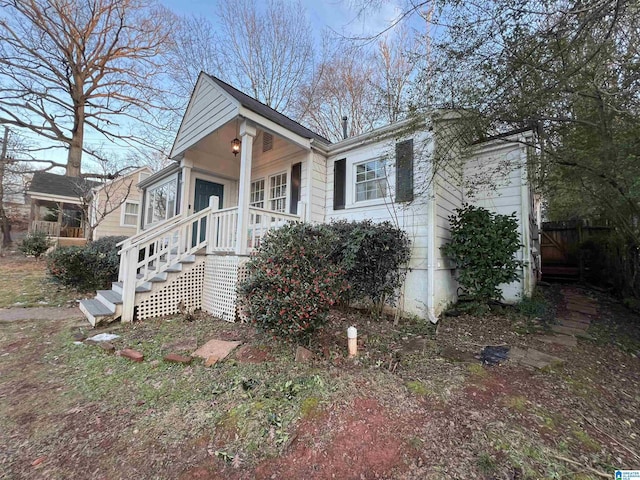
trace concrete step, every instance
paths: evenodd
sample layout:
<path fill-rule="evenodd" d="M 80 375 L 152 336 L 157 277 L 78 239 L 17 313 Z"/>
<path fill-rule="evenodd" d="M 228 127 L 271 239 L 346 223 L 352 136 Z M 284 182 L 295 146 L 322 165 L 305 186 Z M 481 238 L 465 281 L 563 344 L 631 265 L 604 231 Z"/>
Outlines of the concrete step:
<path fill-rule="evenodd" d="M 188 255 L 179 261 L 179 263 L 186 264 L 195 263 L 196 261 L 196 255 Z"/>
<path fill-rule="evenodd" d="M 122 294 L 113 290 L 98 290 L 96 293 L 96 299 L 98 300 L 107 306 L 115 310 L 117 305 L 122 304 Z"/>
<path fill-rule="evenodd" d="M 99 300 L 95 299 L 84 299 L 80 301 L 79 306 L 80 310 L 84 313 L 88 321 L 94 326 L 102 322 L 105 318 L 110 317 L 115 314 L 115 308 L 110 308 Z"/>
<path fill-rule="evenodd" d="M 145 293 L 151 291 L 151 286 L 149 282 L 146 282 L 141 285 L 137 287 L 136 288 L 136 293 Z M 122 282 L 112 282 L 112 289 L 116 292 L 122 295 Z"/>

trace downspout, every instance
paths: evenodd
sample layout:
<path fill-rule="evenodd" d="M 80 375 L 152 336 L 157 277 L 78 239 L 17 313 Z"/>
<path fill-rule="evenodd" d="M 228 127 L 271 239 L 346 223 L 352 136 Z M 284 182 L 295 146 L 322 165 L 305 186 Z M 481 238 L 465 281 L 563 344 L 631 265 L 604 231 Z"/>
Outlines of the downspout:
<path fill-rule="evenodd" d="M 522 294 L 523 298 L 532 294 L 532 279 L 531 244 L 530 219 L 530 201 L 527 162 L 527 156 L 526 147 L 522 146 L 520 151 L 524 150 L 524 159 L 520 157 L 521 185 L 521 216 L 520 214 L 522 242 L 523 246 L 522 251 L 522 259 L 524 263 L 522 270 L 523 282 L 523 289 Z"/>
<path fill-rule="evenodd" d="M 436 186 L 434 182 L 428 199 L 427 208 L 428 217 L 427 242 L 427 317 L 434 324 L 438 322 L 436 311 L 435 276 L 435 271 L 437 267 L 436 246 L 435 236 L 436 230 L 436 199 L 435 190 Z"/>

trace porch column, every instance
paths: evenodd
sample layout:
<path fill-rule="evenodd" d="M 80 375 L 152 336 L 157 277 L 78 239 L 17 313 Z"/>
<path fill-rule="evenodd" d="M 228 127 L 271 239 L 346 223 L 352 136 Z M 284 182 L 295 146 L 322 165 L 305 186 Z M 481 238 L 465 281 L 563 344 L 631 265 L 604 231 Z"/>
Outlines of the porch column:
<path fill-rule="evenodd" d="M 180 214 L 184 217 L 188 216 L 191 212 L 191 207 L 192 200 L 190 196 L 191 176 L 192 169 L 193 165 L 193 161 L 191 159 L 183 158 L 181 162 L 182 170 L 181 175 L 182 179 L 181 192 Z"/>
<path fill-rule="evenodd" d="M 249 221 L 249 208 L 252 162 L 252 153 L 253 141 L 256 135 L 256 130 L 254 125 L 245 120 L 240 126 L 241 148 L 240 170 L 239 189 L 236 251 L 236 255 L 244 255 L 248 254 L 247 236 Z"/>

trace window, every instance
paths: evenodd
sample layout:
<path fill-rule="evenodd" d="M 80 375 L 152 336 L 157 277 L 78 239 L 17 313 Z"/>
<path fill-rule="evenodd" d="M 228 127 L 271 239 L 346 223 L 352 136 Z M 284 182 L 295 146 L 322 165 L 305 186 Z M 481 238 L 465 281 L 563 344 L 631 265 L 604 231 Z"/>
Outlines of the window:
<path fill-rule="evenodd" d="M 122 207 L 122 213 L 121 226 L 137 226 L 138 220 L 139 206 L 138 202 L 125 201 Z"/>
<path fill-rule="evenodd" d="M 270 177 L 270 209 L 279 212 L 285 212 L 286 210 L 287 179 L 287 173 L 283 173 Z"/>
<path fill-rule="evenodd" d="M 264 208 L 265 190 L 265 180 L 261 179 L 251 183 L 250 192 L 250 205 L 254 207 L 260 208 Z"/>
<path fill-rule="evenodd" d="M 161 221 L 171 218 L 175 215 L 177 192 L 176 177 L 160 185 L 151 188 L 147 190 L 146 209 L 146 220 L 145 225 L 149 225 Z"/>
<path fill-rule="evenodd" d="M 355 182 L 356 202 L 381 198 L 386 197 L 386 181 L 385 164 L 384 160 L 373 160 L 356 165 L 356 175 Z"/>

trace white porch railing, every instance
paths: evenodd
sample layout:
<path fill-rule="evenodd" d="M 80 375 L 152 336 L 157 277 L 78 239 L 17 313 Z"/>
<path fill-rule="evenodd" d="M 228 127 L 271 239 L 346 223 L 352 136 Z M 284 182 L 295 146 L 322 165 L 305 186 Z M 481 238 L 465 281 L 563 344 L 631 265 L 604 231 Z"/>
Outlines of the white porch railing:
<path fill-rule="evenodd" d="M 287 214 L 254 207 L 249 207 L 249 225 L 247 239 L 249 252 L 259 247 L 262 240 L 270 230 L 276 229 L 287 223 L 299 221 L 304 217 L 303 205 L 300 201 L 298 211 L 300 215 Z"/>
<path fill-rule="evenodd" d="M 218 197 L 211 197 L 209 207 L 187 217 L 178 217 L 165 222 L 126 240 L 121 242 L 119 280 L 122 284 L 122 298 L 123 302 L 122 321 L 132 321 L 136 288 L 165 271 L 186 257 L 206 248 L 208 253 L 231 254 L 238 252 L 238 207 L 218 209 Z M 249 206 L 249 228 L 243 239 L 250 251 L 258 247 L 262 239 L 271 230 L 290 222 L 298 221 L 305 217 L 304 204 L 299 201 L 298 208 L 299 215 L 286 214 Z"/>
<path fill-rule="evenodd" d="M 231 253 L 237 251 L 237 233 L 238 211 L 237 207 L 211 211 L 211 220 L 209 224 L 208 245 L 207 253 Z M 300 202 L 299 209 L 300 215 L 281 213 L 255 207 L 249 207 L 249 224 L 245 241 L 249 252 L 259 247 L 261 240 L 269 231 L 282 226 L 287 223 L 299 221 L 304 217 L 304 205 Z"/>

